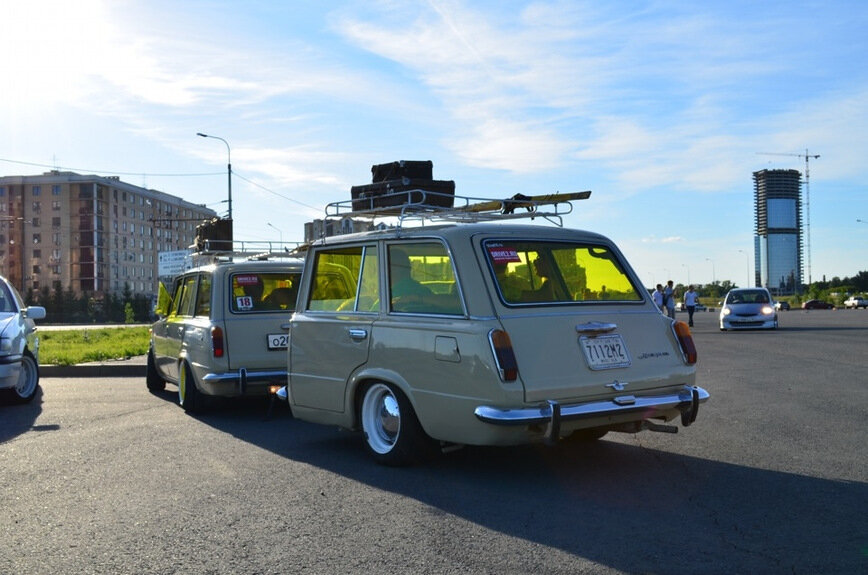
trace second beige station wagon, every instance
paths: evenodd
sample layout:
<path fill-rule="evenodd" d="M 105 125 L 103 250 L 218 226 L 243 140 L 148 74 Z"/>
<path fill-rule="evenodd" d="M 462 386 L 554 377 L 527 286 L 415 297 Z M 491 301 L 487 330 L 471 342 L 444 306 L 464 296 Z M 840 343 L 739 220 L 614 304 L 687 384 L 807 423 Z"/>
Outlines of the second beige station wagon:
<path fill-rule="evenodd" d="M 295 418 L 364 432 L 366 450 L 380 463 L 398 465 L 414 461 L 437 448 L 456 444 L 503 445 L 558 441 L 567 437 L 598 438 L 608 432 L 677 431 L 671 420 L 690 426 L 709 393 L 694 384 L 696 352 L 688 326 L 663 316 L 615 244 L 599 234 L 555 227 L 509 223 L 467 223 L 391 229 L 322 239 L 309 247 L 296 312 L 292 315 L 288 353 L 288 399 Z"/>
<path fill-rule="evenodd" d="M 286 381 L 287 324 L 295 305 L 303 264 L 302 260 L 295 258 L 262 259 L 233 256 L 214 258 L 213 262 L 192 268 L 174 279 L 171 300 L 158 310 L 159 318 L 152 326 L 147 362 L 147 387 L 152 391 L 162 391 L 167 381 L 177 386 L 179 403 L 187 412 L 200 412 L 212 397 L 235 397 L 268 394 L 272 386 L 281 387 Z"/>

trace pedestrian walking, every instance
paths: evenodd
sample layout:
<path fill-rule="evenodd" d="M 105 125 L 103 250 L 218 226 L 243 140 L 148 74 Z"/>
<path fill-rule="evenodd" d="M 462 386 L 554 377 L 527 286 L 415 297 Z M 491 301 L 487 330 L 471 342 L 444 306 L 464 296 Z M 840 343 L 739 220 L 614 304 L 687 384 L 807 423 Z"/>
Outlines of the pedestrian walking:
<path fill-rule="evenodd" d="M 683 301 L 688 313 L 688 325 L 692 327 L 694 325 L 693 321 L 693 317 L 698 299 L 698 293 L 694 290 L 694 286 L 690 285 L 685 293 L 683 297 Z"/>

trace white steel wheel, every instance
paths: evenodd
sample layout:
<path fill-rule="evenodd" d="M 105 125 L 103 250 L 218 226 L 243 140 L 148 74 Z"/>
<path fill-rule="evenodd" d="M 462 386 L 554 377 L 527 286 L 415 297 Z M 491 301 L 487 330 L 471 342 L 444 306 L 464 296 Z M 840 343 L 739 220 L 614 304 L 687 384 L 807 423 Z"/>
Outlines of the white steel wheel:
<path fill-rule="evenodd" d="M 12 401 L 16 403 L 26 403 L 31 401 L 36 395 L 38 389 L 39 379 L 38 366 L 35 359 L 29 352 L 25 352 L 22 357 L 18 381 L 13 389 Z"/>
<path fill-rule="evenodd" d="M 362 425 L 370 449 L 379 454 L 387 454 L 395 447 L 401 430 L 401 414 L 397 399 L 391 389 L 386 384 L 378 383 L 369 387 L 365 394 L 362 406 Z"/>
<path fill-rule="evenodd" d="M 367 449 L 377 462 L 387 465 L 406 465 L 423 457 L 429 452 L 430 440 L 422 429 L 411 405 L 402 393 L 383 383 L 373 383 L 365 389 L 360 411 L 361 425 L 365 435 Z"/>

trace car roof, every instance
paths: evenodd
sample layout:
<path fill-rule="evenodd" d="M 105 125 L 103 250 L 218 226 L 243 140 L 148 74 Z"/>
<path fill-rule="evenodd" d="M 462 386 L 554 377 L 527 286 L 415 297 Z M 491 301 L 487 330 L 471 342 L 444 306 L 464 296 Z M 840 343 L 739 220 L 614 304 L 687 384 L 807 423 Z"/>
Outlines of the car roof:
<path fill-rule="evenodd" d="M 304 266 L 304 259 L 294 257 L 292 258 L 264 259 L 235 259 L 223 261 L 215 261 L 186 270 L 182 275 L 194 272 L 215 272 L 216 270 L 225 269 L 232 271 L 255 270 L 279 270 L 302 271 Z"/>
<path fill-rule="evenodd" d="M 383 239 L 387 240 L 441 237 L 448 240 L 482 235 L 562 240 L 566 239 L 599 242 L 609 242 L 608 238 L 600 234 L 583 230 L 553 226 L 494 223 L 486 222 L 484 223 L 458 223 L 395 228 L 394 227 L 351 234 L 324 237 L 312 242 L 311 246 L 329 245 Z"/>

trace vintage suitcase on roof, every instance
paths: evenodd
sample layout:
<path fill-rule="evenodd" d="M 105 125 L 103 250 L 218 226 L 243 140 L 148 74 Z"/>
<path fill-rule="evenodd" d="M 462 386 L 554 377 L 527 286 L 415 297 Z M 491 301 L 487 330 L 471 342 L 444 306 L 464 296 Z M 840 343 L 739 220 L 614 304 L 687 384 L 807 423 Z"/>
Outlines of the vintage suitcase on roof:
<path fill-rule="evenodd" d="M 427 179 L 414 179 L 406 178 L 379 182 L 351 187 L 352 209 L 355 211 L 412 204 L 440 207 L 453 207 L 455 186 L 454 181 L 447 181 Z"/>
<path fill-rule="evenodd" d="M 372 166 L 372 183 L 351 187 L 352 209 L 357 211 L 400 206 L 406 204 L 410 204 L 439 207 L 453 207 L 455 187 L 454 181 L 433 180 L 433 161 L 398 161 Z"/>
<path fill-rule="evenodd" d="M 403 160 L 383 164 L 373 165 L 371 169 L 372 173 L 372 182 L 378 182 L 401 179 L 401 178 L 420 179 L 433 179 L 433 161 L 409 161 Z"/>

